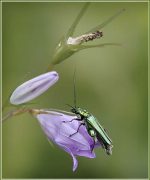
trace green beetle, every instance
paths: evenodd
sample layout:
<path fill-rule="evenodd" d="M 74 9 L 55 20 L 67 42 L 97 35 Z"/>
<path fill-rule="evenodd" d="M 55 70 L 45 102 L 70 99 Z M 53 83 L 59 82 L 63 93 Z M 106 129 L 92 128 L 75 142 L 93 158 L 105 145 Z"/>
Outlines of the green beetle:
<path fill-rule="evenodd" d="M 72 136 L 77 133 L 81 125 L 85 125 L 86 128 L 89 134 L 94 140 L 95 143 L 96 140 L 97 139 L 105 150 L 108 155 L 110 155 L 112 154 L 112 150 L 113 144 L 112 146 L 112 141 L 107 134 L 105 129 L 101 126 L 97 119 L 90 113 L 86 110 L 79 107 L 72 107 L 71 112 L 75 113 L 79 118 L 75 120 L 77 120 L 82 121 L 78 128 L 76 132 L 70 135 L 71 136 Z M 95 144 L 94 144 L 92 150 L 93 150 Z"/>

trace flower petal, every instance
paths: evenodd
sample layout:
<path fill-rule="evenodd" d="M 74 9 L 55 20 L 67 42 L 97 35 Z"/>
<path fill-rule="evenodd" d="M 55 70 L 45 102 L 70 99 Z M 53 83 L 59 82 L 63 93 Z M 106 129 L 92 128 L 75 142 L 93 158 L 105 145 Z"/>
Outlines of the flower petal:
<path fill-rule="evenodd" d="M 65 114 L 60 112 L 44 110 L 33 110 L 33 114 L 38 120 L 44 132 L 50 141 L 52 141 L 61 148 L 67 152 L 72 156 L 73 160 L 73 171 L 75 171 L 78 165 L 78 160 L 77 162 L 76 156 L 83 156 L 89 158 L 95 158 L 95 154 L 92 147 L 95 145 L 93 138 L 89 135 L 87 130 L 85 126 L 84 125 L 79 128 L 78 133 L 77 130 L 78 128 L 81 123 L 81 122 L 77 120 L 72 120 L 77 118 L 78 117 L 73 114 L 74 115 Z"/>
<path fill-rule="evenodd" d="M 10 103 L 16 105 L 20 104 L 25 103 L 37 97 L 43 93 L 50 87 L 57 82 L 57 81 L 59 77 L 57 72 L 56 71 L 52 71 L 38 76 L 24 83 L 15 89 L 15 90 L 12 94 L 10 98 Z"/>
<path fill-rule="evenodd" d="M 60 143 L 57 144 L 61 147 L 72 156 L 73 162 L 73 171 L 75 171 L 76 170 L 78 166 L 78 162 L 76 158 L 76 157 L 72 152 L 67 146 L 63 145 Z"/>

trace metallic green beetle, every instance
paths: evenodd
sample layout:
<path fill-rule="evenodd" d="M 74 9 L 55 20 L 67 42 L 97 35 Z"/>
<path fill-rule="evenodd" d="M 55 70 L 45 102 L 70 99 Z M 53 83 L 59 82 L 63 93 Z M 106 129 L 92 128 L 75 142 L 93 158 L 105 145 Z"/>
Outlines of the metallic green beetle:
<path fill-rule="evenodd" d="M 96 142 L 99 141 L 99 142 L 105 150 L 108 155 L 111 155 L 112 153 L 112 147 L 113 149 L 112 141 L 107 134 L 106 131 L 100 124 L 96 117 L 94 116 L 86 110 L 76 106 L 77 102 L 76 101 L 77 99 L 76 88 L 75 84 L 76 86 L 75 80 L 76 82 L 76 69 L 74 72 L 74 79 L 73 77 L 74 85 L 73 91 L 74 89 L 74 107 L 69 105 L 69 104 L 67 105 L 71 107 L 71 112 L 75 114 L 76 114 L 77 118 L 70 121 L 71 122 L 75 120 L 81 121 L 80 125 L 78 127 L 77 131 L 74 133 L 70 135 L 70 137 L 79 132 L 80 126 L 84 125 L 86 128 L 89 134 L 93 139 L 94 141 L 92 149 L 93 152 L 94 147 Z"/>
<path fill-rule="evenodd" d="M 78 132 L 81 125 L 85 125 L 85 127 L 86 127 L 89 134 L 94 140 L 94 144 L 92 148 L 93 151 L 93 147 L 94 149 L 96 139 L 97 139 L 105 150 L 108 155 L 110 155 L 112 154 L 112 150 L 113 144 L 112 146 L 112 141 L 107 134 L 105 129 L 101 126 L 97 119 L 90 113 L 86 110 L 78 107 L 72 107 L 71 111 L 76 114 L 79 118 L 75 120 L 77 120 L 82 121 L 78 128 L 76 132 L 70 135 L 71 136 L 72 136 Z"/>

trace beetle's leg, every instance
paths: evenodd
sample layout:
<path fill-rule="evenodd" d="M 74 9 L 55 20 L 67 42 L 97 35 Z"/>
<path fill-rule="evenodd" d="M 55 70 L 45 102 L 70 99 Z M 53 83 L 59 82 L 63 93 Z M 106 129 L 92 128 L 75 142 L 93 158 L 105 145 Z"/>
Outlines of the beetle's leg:
<path fill-rule="evenodd" d="M 83 121 L 82 120 L 81 118 L 75 118 L 69 121 L 63 121 L 61 122 L 66 123 L 71 122 L 75 120 L 79 121 Z"/>
<path fill-rule="evenodd" d="M 74 133 L 68 136 L 71 137 L 77 133 L 78 133 L 79 130 L 82 125 L 85 125 L 85 123 L 81 123 L 78 127 L 77 131 Z"/>
<path fill-rule="evenodd" d="M 91 147 L 91 152 L 92 152 L 95 146 L 95 139 L 93 137 L 93 141 L 94 141 Z"/>
<path fill-rule="evenodd" d="M 91 129 L 89 129 L 88 132 L 91 137 L 92 137 L 94 142 L 93 143 L 91 147 L 91 152 L 92 152 L 95 146 L 95 140 L 96 142 L 95 136 L 96 138 L 96 134 L 95 130 Z"/>

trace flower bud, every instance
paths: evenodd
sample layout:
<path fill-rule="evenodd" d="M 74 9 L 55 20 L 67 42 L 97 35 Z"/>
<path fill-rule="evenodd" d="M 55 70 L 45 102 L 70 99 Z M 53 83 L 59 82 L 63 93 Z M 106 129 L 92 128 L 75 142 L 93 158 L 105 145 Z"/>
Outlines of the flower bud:
<path fill-rule="evenodd" d="M 22 84 L 15 89 L 10 98 L 10 103 L 16 105 L 22 104 L 27 102 L 37 97 L 43 93 L 50 87 L 57 82 L 57 81 L 59 77 L 57 72 L 53 71 L 46 73 L 38 76 Z"/>

